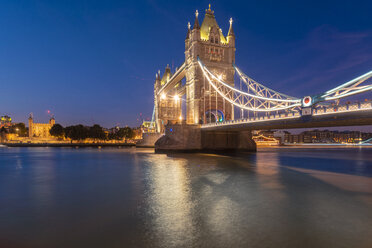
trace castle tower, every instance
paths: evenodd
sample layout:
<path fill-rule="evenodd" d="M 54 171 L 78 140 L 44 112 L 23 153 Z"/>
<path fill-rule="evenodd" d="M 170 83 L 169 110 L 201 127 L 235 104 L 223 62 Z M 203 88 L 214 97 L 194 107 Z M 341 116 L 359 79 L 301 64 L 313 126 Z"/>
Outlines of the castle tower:
<path fill-rule="evenodd" d="M 235 35 L 232 26 L 232 19 L 230 19 L 230 27 L 227 37 L 224 36 L 222 31 L 216 21 L 214 13 L 209 4 L 209 9 L 206 10 L 204 20 L 200 26 L 198 19 L 199 14 L 196 10 L 193 29 L 188 31 L 185 42 L 186 83 L 186 120 L 188 124 L 204 123 L 210 121 L 214 121 L 210 117 L 212 111 L 215 119 L 220 114 L 220 118 L 228 120 L 234 118 L 234 109 L 232 105 L 226 102 L 218 95 L 216 101 L 216 93 L 213 89 L 210 89 L 207 81 L 204 77 L 203 73 L 198 64 L 198 56 L 210 71 L 216 75 L 220 75 L 223 81 L 233 86 L 234 84 L 234 71 L 233 64 L 235 61 Z M 207 113 L 209 113 L 209 119 L 207 119 Z"/>
<path fill-rule="evenodd" d="M 50 127 L 54 127 L 52 126 L 55 125 L 55 118 L 53 117 L 51 117 L 49 121 Z"/>
<path fill-rule="evenodd" d="M 30 139 L 32 136 L 33 138 L 33 117 L 31 113 L 28 119 L 29 134 Z"/>

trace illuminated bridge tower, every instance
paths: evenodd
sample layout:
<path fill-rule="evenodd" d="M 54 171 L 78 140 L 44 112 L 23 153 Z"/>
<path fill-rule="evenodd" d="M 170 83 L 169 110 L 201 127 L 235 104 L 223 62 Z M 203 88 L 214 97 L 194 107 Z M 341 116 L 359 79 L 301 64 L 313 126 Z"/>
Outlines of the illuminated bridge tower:
<path fill-rule="evenodd" d="M 209 5 L 209 9 L 206 10 L 204 19 L 200 27 L 198 19 L 198 10 L 195 14 L 195 22 L 192 30 L 190 24 L 185 42 L 186 88 L 186 120 L 187 124 L 192 124 L 214 122 L 217 120 L 228 120 L 234 118 L 234 109 L 232 105 L 224 101 L 208 83 L 204 77 L 203 73 L 198 64 L 198 57 L 202 60 L 205 65 L 216 75 L 220 76 L 222 80 L 234 86 L 234 71 L 233 64 L 235 61 L 235 35 L 232 26 L 232 19 L 230 19 L 230 27 L 227 36 L 224 36 L 222 31 L 216 21 L 214 14 Z"/>
<path fill-rule="evenodd" d="M 156 78 L 154 88 L 154 97 L 155 95 L 154 101 L 155 111 L 156 115 L 155 116 L 156 128 L 158 133 L 164 133 L 164 126 L 169 123 L 173 123 L 178 122 L 182 119 L 181 112 L 181 98 L 178 92 L 181 86 L 180 82 L 178 83 L 168 91 L 158 95 L 159 90 L 167 83 L 172 76 L 172 72 L 168 64 L 163 75 L 160 79 L 160 71 L 156 74 Z"/>

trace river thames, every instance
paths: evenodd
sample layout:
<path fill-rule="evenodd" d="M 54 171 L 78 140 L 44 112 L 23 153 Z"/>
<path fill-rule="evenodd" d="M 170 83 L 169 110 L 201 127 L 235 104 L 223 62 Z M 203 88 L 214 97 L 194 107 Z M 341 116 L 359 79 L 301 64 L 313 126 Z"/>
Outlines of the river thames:
<path fill-rule="evenodd" d="M 151 149 L 128 148 L 124 149 L 26 148 L 12 148 L 0 147 L 0 247 L 42 247 L 238 247 L 372 247 L 372 148 L 261 148 L 257 153 L 236 157 L 196 154 L 162 155 L 153 153 Z"/>

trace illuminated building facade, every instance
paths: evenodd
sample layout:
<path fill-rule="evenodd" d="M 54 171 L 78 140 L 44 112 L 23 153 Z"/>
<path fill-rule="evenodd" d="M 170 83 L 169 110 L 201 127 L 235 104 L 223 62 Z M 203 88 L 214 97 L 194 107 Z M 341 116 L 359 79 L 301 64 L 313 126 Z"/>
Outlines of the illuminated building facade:
<path fill-rule="evenodd" d="M 214 16 L 214 12 L 210 7 L 205 12 L 205 17 L 200 27 L 198 17 L 198 12 L 196 11 L 193 29 L 189 27 L 185 43 L 186 82 L 186 102 L 187 106 L 186 113 L 187 124 L 206 123 L 233 119 L 234 110 L 231 104 L 225 103 L 220 95 L 207 83 L 202 71 L 197 62 L 199 57 L 203 62 L 214 74 L 219 76 L 219 78 L 234 87 L 234 69 L 233 65 L 235 62 L 235 35 L 232 26 L 232 19 L 230 19 L 230 27 L 227 36 L 225 37 Z"/>
<path fill-rule="evenodd" d="M 10 117 L 6 115 L 2 116 L 0 118 L 0 128 L 5 127 L 3 128 L 7 128 L 11 126 L 12 124 L 11 120 L 12 121 L 11 117 Z"/>
<path fill-rule="evenodd" d="M 48 123 L 34 123 L 33 117 L 31 114 L 28 120 L 29 128 L 29 138 L 37 137 L 38 138 L 51 138 L 51 136 L 49 132 L 55 123 L 55 119 L 52 117 L 49 121 Z"/>
<path fill-rule="evenodd" d="M 159 71 L 156 75 L 154 90 L 155 119 L 157 132 L 164 132 L 164 126 L 169 122 L 173 123 L 182 121 L 182 101 L 186 100 L 186 124 L 196 124 L 214 122 L 233 119 L 234 115 L 234 109 L 232 105 L 224 100 L 208 83 L 198 63 L 198 59 L 201 59 L 210 70 L 222 80 L 232 86 L 234 86 L 234 75 L 235 71 L 233 65 L 235 62 L 235 35 L 232 26 L 232 19 L 230 19 L 230 26 L 227 36 L 224 35 L 215 18 L 214 12 L 210 7 L 205 12 L 205 16 L 201 26 L 199 23 L 197 10 L 195 14 L 195 21 L 192 29 L 189 22 L 185 43 L 185 61 L 173 75 L 168 65 L 162 77 Z M 182 81 L 185 77 L 185 84 L 182 86 Z"/>
<path fill-rule="evenodd" d="M 166 93 L 161 94 L 159 97 L 155 97 L 155 107 L 157 111 L 157 121 L 156 125 L 160 128 L 157 132 L 164 132 L 164 126 L 170 122 L 174 123 L 182 119 L 181 114 L 181 103 L 182 99 L 178 93 L 181 87 L 181 82 L 179 82 L 171 89 Z M 172 72 L 168 64 L 163 75 L 160 79 L 160 72 L 156 73 L 155 88 L 155 96 L 157 96 L 157 93 L 161 87 L 163 87 L 169 80 L 172 76 Z"/>

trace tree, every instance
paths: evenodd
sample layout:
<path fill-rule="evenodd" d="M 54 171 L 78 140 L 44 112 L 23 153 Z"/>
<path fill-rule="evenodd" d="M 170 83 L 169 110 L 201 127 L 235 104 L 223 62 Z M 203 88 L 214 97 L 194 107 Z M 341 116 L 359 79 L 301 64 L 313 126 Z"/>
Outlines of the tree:
<path fill-rule="evenodd" d="M 26 136 L 27 134 L 27 128 L 26 128 L 24 123 L 18 123 L 16 124 L 15 124 L 9 127 L 9 132 L 11 133 L 15 133 L 19 135 L 20 136 Z"/>
<path fill-rule="evenodd" d="M 89 138 L 91 138 L 95 140 L 97 139 L 100 140 L 105 140 L 106 138 L 106 134 L 101 126 L 97 124 L 93 125 L 93 126 L 89 128 Z"/>
<path fill-rule="evenodd" d="M 134 137 L 134 131 L 129 127 L 123 127 L 125 128 L 120 128 L 120 130 L 118 132 L 118 136 L 122 138 L 121 139 L 123 138 L 128 139 L 130 139 Z"/>
<path fill-rule="evenodd" d="M 6 134 L 7 133 L 7 129 L 6 131 L 5 127 L 3 127 L 0 129 L 0 133 L 2 133 Z"/>
<path fill-rule="evenodd" d="M 109 133 L 108 135 L 108 139 L 111 140 L 118 140 L 129 139 L 134 137 L 134 130 L 129 127 L 125 127 L 123 128 L 119 128 L 113 132 Z"/>
<path fill-rule="evenodd" d="M 65 136 L 66 138 L 70 138 L 72 140 L 84 140 L 88 137 L 89 129 L 86 127 L 80 124 L 81 125 L 70 126 L 66 127 L 65 130 Z"/>
<path fill-rule="evenodd" d="M 118 132 L 110 132 L 108 135 L 108 139 L 111 140 L 119 140 L 117 133 Z"/>
<path fill-rule="evenodd" d="M 49 132 L 51 136 L 57 137 L 58 138 L 62 138 L 64 136 L 65 132 L 64 127 L 59 124 L 54 124 L 50 130 Z"/>

